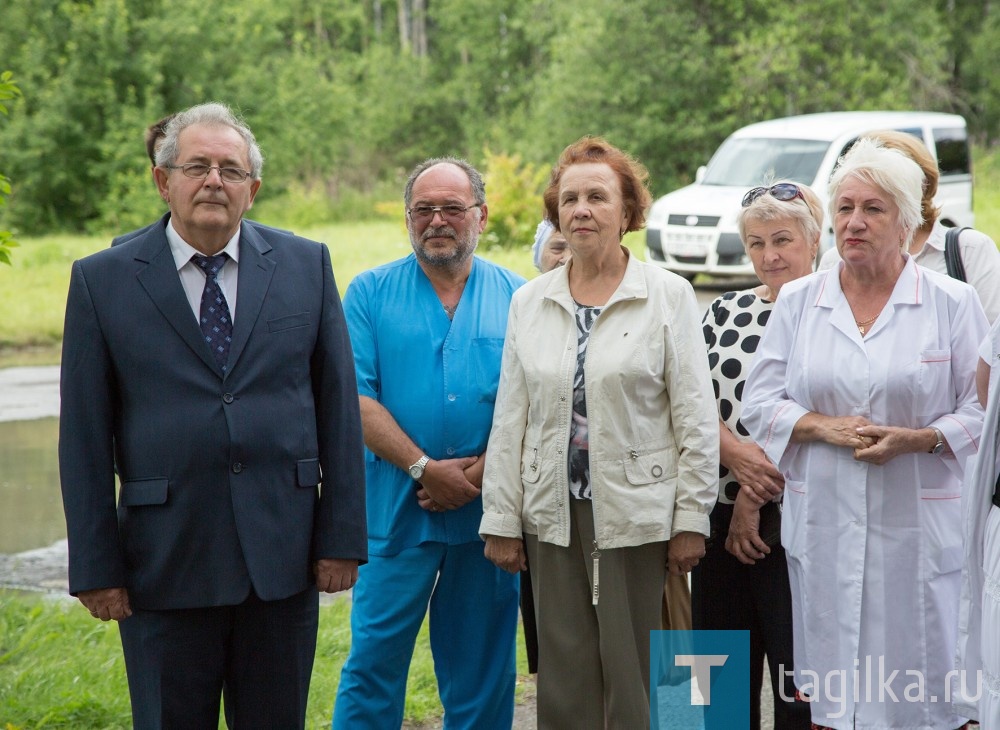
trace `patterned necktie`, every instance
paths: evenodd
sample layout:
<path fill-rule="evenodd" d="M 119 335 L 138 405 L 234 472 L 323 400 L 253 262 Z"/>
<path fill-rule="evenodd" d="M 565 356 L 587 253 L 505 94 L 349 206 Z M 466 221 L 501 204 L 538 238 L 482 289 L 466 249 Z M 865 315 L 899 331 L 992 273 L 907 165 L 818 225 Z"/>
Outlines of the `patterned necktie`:
<path fill-rule="evenodd" d="M 204 338 L 221 369 L 226 372 L 229 353 L 232 337 L 233 326 L 228 305 L 219 283 L 218 277 L 228 258 L 228 254 L 223 253 L 209 257 L 198 255 L 192 257 L 192 261 L 206 274 L 206 280 L 201 299 L 200 324 Z"/>

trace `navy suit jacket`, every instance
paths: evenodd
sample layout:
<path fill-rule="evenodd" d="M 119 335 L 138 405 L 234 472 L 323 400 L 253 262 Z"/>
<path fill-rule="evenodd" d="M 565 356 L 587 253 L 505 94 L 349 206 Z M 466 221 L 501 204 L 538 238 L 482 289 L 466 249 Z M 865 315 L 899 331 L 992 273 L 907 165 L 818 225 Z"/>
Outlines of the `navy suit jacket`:
<path fill-rule="evenodd" d="M 70 552 L 70 592 L 125 586 L 134 607 L 157 610 L 239 604 L 253 588 L 263 600 L 278 600 L 302 591 L 315 582 L 310 565 L 318 558 L 367 559 L 367 547 L 362 436 L 352 353 L 327 246 L 292 235 L 241 225 L 238 295 L 228 373 L 224 375 L 209 351 L 183 289 L 165 235 L 166 216 L 134 239 L 74 262 L 68 297 L 61 372 L 60 470 Z M 121 483 L 116 499 L 115 466 Z"/>

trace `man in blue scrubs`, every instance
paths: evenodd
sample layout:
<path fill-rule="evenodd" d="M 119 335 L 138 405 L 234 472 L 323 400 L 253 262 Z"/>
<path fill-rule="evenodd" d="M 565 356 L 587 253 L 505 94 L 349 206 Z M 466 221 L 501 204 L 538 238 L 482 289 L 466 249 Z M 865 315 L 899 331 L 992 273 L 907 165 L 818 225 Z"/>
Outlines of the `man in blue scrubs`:
<path fill-rule="evenodd" d="M 486 561 L 478 529 L 482 513 L 480 489 L 498 382 L 509 302 L 523 278 L 473 255 L 488 216 L 483 177 L 464 160 L 441 158 L 424 161 L 413 170 L 405 187 L 406 222 L 414 254 L 363 273 L 353 280 L 345 297 L 345 310 L 354 351 L 365 439 L 368 494 L 369 562 L 361 568 L 353 596 L 351 651 L 342 673 L 333 715 L 333 730 L 401 727 L 406 680 L 415 640 L 426 611 L 430 616 L 430 637 L 446 728 L 509 729 L 512 724 L 519 580 Z"/>

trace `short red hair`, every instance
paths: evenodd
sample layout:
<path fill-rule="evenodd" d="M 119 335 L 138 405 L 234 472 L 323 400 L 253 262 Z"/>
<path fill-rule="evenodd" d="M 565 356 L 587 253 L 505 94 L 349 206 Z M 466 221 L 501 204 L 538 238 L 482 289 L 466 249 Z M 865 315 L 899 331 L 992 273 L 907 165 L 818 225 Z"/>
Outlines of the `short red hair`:
<path fill-rule="evenodd" d="M 652 197 L 646 185 L 649 175 L 645 167 L 634 158 L 611 144 L 601 137 L 585 136 L 563 150 L 558 161 L 551 174 L 549 183 L 543 196 L 547 218 L 559 229 L 558 202 L 561 179 L 566 169 L 575 164 L 594 163 L 607 164 L 618 178 L 628 221 L 626 231 L 635 231 L 644 228 L 646 211 L 652 201 Z"/>

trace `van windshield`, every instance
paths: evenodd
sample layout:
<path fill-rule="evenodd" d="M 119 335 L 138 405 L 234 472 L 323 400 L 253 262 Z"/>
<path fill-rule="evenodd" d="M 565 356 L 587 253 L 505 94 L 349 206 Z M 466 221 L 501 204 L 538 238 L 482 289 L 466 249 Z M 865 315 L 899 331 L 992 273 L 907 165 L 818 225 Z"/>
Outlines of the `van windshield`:
<path fill-rule="evenodd" d="M 813 183 L 821 163 L 830 145 L 829 141 L 774 138 L 730 138 L 725 141 L 710 161 L 701 184 L 746 187 L 759 185 L 777 180 L 789 180 L 808 185 Z"/>

